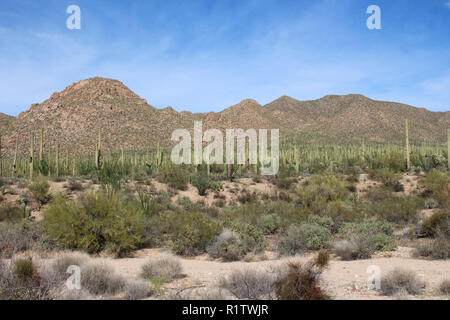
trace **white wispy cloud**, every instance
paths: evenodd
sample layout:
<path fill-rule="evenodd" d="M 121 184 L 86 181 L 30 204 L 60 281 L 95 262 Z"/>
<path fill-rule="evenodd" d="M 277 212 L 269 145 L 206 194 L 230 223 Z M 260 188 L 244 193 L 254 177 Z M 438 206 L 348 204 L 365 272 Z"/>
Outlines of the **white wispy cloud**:
<path fill-rule="evenodd" d="M 444 4 L 450 9 L 450 1 L 449 1 Z"/>

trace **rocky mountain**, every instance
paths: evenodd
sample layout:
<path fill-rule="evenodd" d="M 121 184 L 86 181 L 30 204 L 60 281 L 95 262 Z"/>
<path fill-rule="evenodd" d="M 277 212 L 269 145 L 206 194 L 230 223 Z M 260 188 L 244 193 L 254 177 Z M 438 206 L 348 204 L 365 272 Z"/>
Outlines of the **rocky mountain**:
<path fill-rule="evenodd" d="M 68 149 L 73 153 L 87 153 L 94 152 L 96 139 L 100 128 L 102 133 L 103 148 L 110 150 L 138 150 L 153 146 L 159 142 L 164 145 L 169 145 L 172 131 L 178 128 L 186 128 L 192 131 L 194 120 L 203 120 L 204 129 L 212 128 L 225 129 L 230 127 L 230 118 L 233 128 L 253 128 L 280 129 L 281 138 L 292 137 L 306 138 L 314 140 L 318 139 L 331 142 L 361 140 L 380 142 L 401 142 L 404 136 L 404 120 L 409 119 L 411 141 L 445 142 L 447 130 L 450 126 L 450 112 L 432 112 L 425 109 L 392 102 L 375 101 L 361 95 L 327 96 L 317 100 L 301 101 L 284 96 L 264 106 L 253 100 L 245 100 L 220 112 L 200 113 L 195 114 L 184 111 L 180 113 L 169 107 L 162 109 L 154 108 L 119 81 L 97 77 L 74 83 L 61 92 L 55 93 L 47 100 L 39 104 L 32 104 L 28 111 L 22 113 L 16 118 L 0 114 L 0 129 L 5 132 L 4 144 L 10 149 L 14 147 L 16 137 L 19 136 L 20 151 L 28 151 L 31 132 L 37 133 L 43 125 L 45 133 L 45 142 L 47 146 L 55 145 L 58 136 L 61 149 Z"/>

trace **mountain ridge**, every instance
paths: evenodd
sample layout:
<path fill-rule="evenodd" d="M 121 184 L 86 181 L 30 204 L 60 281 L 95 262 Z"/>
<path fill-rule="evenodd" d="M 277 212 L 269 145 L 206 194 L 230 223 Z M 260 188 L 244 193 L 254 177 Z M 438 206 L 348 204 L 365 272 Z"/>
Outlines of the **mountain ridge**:
<path fill-rule="evenodd" d="M 13 148 L 17 134 L 19 138 L 19 149 L 25 152 L 29 146 L 29 138 L 32 131 L 36 132 L 44 125 L 46 146 L 55 146 L 57 136 L 62 149 L 71 149 L 81 153 L 89 153 L 94 151 L 96 138 L 100 128 L 106 150 L 135 150 L 142 149 L 160 142 L 164 145 L 169 145 L 171 132 L 178 128 L 186 128 L 192 131 L 194 121 L 203 120 L 203 129 L 213 128 L 224 130 L 230 127 L 230 118 L 232 128 L 274 129 L 279 128 L 281 137 L 324 137 L 331 140 L 363 140 L 377 142 L 401 142 L 404 135 L 404 120 L 409 119 L 411 141 L 445 142 L 447 130 L 450 126 L 450 112 L 435 112 L 400 103 L 373 100 L 360 94 L 338 95 L 327 95 L 319 99 L 302 101 L 285 95 L 263 106 L 253 99 L 246 99 L 219 112 L 197 113 L 186 111 L 178 112 L 171 107 L 160 109 L 154 107 L 118 80 L 95 77 L 73 83 L 60 92 L 55 92 L 46 100 L 41 103 L 31 105 L 27 111 L 20 113 L 17 118 L 0 114 L 0 123 L 5 139 L 6 148 Z"/>

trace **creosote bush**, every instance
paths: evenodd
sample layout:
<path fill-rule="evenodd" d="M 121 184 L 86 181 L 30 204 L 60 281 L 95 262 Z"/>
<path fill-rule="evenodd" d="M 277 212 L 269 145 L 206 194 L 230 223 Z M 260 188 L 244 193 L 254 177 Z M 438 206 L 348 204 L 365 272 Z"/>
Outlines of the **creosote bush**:
<path fill-rule="evenodd" d="M 439 231 L 447 232 L 446 233 L 450 234 L 450 213 L 443 210 L 440 210 L 435 212 L 430 216 L 423 221 L 421 228 L 421 234 L 431 237 L 435 237 Z"/>
<path fill-rule="evenodd" d="M 108 193 L 102 191 L 86 195 L 78 201 L 68 200 L 61 196 L 56 197 L 44 214 L 44 227 L 49 236 L 53 238 L 64 247 L 70 249 L 81 249 L 93 254 L 104 250 L 110 251 L 118 256 L 122 256 L 139 247 L 143 241 L 144 216 L 140 207 L 135 201 L 125 198 L 120 192 Z"/>
<path fill-rule="evenodd" d="M 330 231 L 326 228 L 317 224 L 310 223 L 306 223 L 298 226 L 291 226 L 287 231 L 286 235 L 281 238 L 278 243 L 278 249 L 281 254 L 288 255 L 293 255 L 302 253 L 305 250 L 312 250 L 325 249 L 330 246 L 332 235 Z"/>
<path fill-rule="evenodd" d="M 42 204 L 46 203 L 49 199 L 49 193 L 50 186 L 46 179 L 43 177 L 39 177 L 31 183 L 28 187 L 30 191 L 39 203 Z"/>
<path fill-rule="evenodd" d="M 221 225 L 215 220 L 208 217 L 200 212 L 171 212 L 167 218 L 170 238 L 173 244 L 173 249 L 175 253 L 183 255 L 196 255 L 205 252 L 206 248 L 221 231 L 222 229 Z"/>
<path fill-rule="evenodd" d="M 176 189 L 183 190 L 187 190 L 188 177 L 181 167 L 177 165 L 164 165 L 159 167 L 157 176 L 161 182 L 166 183 L 171 187 Z"/>
<path fill-rule="evenodd" d="M 24 209 L 21 208 L 14 204 L 9 202 L 5 202 L 0 204 L 0 222 L 5 221 L 14 222 L 12 221 L 17 221 L 23 218 L 24 218 Z"/>
<path fill-rule="evenodd" d="M 370 258 L 375 251 L 387 251 L 394 250 L 397 246 L 392 227 L 389 223 L 381 221 L 373 221 L 369 220 L 361 223 L 347 223 L 342 226 L 340 230 L 340 236 L 343 238 L 334 245 L 333 252 L 343 260 L 366 259 Z"/>

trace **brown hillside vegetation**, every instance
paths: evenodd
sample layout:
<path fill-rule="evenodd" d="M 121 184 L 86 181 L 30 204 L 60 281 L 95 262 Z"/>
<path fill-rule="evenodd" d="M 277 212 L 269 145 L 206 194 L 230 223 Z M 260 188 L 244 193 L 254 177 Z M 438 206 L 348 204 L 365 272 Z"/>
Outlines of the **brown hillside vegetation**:
<path fill-rule="evenodd" d="M 4 143 L 10 150 L 14 147 L 16 136 L 19 135 L 20 150 L 25 151 L 29 149 L 29 139 L 32 131 L 37 132 L 42 125 L 45 129 L 45 145 L 54 145 L 58 135 L 61 148 L 84 153 L 94 152 L 96 138 L 100 128 L 102 132 L 103 148 L 107 150 L 138 150 L 153 146 L 159 141 L 166 146 L 169 142 L 172 131 L 177 128 L 187 128 L 192 131 L 194 120 L 203 120 L 203 127 L 224 129 L 229 127 L 230 115 L 233 128 L 253 128 L 280 129 L 281 137 L 306 137 L 310 139 L 322 139 L 326 141 L 347 140 L 361 140 L 380 142 L 401 142 L 404 134 L 404 120 L 408 118 L 410 126 L 410 137 L 412 141 L 445 142 L 446 132 L 450 125 L 450 112 L 433 112 L 398 103 L 375 101 L 361 95 L 327 96 L 317 100 L 301 101 L 284 96 L 264 106 L 253 100 L 248 99 L 217 113 L 194 114 L 189 112 L 178 113 L 170 107 L 163 109 L 154 108 L 119 81 L 97 77 L 73 83 L 60 93 L 55 93 L 47 100 L 40 104 L 32 104 L 28 111 L 21 113 L 17 119 L 0 114 L 0 125 L 6 136 Z"/>

